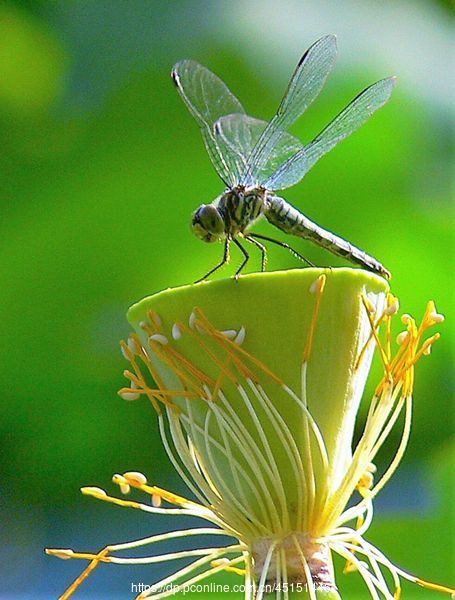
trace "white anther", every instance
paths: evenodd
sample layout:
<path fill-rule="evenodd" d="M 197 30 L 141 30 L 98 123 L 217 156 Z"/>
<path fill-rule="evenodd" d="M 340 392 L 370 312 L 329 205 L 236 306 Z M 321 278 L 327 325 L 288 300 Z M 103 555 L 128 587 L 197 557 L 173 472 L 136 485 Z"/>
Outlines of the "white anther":
<path fill-rule="evenodd" d="M 226 337 L 229 339 L 234 339 L 237 335 L 237 331 L 235 330 L 226 330 L 219 332 L 221 333 Z"/>
<path fill-rule="evenodd" d="M 156 342 L 160 344 L 161 345 L 166 345 L 170 342 L 169 341 L 167 337 L 161 334 L 154 334 L 150 336 L 149 337 L 149 342 Z"/>
<path fill-rule="evenodd" d="M 234 340 L 235 343 L 239 345 L 240 345 L 244 342 L 246 334 L 246 330 L 245 329 L 242 325 L 237 335 Z"/>
<path fill-rule="evenodd" d="M 182 337 L 182 333 L 177 323 L 174 323 L 172 327 L 172 336 L 174 340 L 177 340 L 181 338 Z"/>

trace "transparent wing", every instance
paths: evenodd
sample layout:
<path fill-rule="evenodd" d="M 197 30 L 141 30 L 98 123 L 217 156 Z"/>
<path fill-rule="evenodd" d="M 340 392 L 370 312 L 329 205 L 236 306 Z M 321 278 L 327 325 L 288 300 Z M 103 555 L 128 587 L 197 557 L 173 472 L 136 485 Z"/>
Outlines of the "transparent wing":
<path fill-rule="evenodd" d="M 309 144 L 293 156 L 274 173 L 264 185 L 269 189 L 276 190 L 292 186 L 299 182 L 317 161 L 341 141 L 350 135 L 363 125 L 374 112 L 380 108 L 389 100 L 396 81 L 394 76 L 377 82 L 364 90 Z"/>
<path fill-rule="evenodd" d="M 308 162 L 308 158 L 304 147 L 301 150 L 289 159 L 274 173 L 270 177 L 264 184 L 264 187 L 269 190 L 275 191 L 285 189 L 294 185 L 300 181 L 309 170 Z"/>
<path fill-rule="evenodd" d="M 230 91 L 223 81 L 205 67 L 192 60 L 182 60 L 174 66 L 171 75 L 184 102 L 200 127 L 206 148 L 212 162 L 221 179 L 228 185 L 232 186 L 237 183 L 237 176 L 232 171 L 230 165 L 235 161 L 230 150 L 225 147 L 220 147 L 213 130 L 214 123 L 222 116 L 234 113 L 244 113 L 244 109 L 239 101 Z"/>
<path fill-rule="evenodd" d="M 245 172 L 249 156 L 269 123 L 244 114 L 233 114 L 221 117 L 215 124 L 214 130 L 219 146 L 227 149 L 231 158 L 235 156 L 235 163 L 230 166 L 231 170 L 239 175 Z M 286 132 L 282 132 L 282 134 L 269 155 L 269 159 L 260 172 L 257 173 L 257 183 L 261 185 L 284 163 L 303 148 L 303 144 L 297 138 Z"/>
<path fill-rule="evenodd" d="M 305 53 L 298 64 L 275 116 L 264 131 L 257 143 L 249 159 L 248 167 L 242 178 L 242 182 L 246 185 L 255 185 L 260 174 L 269 160 L 274 148 L 286 131 L 304 112 L 320 93 L 330 72 L 334 65 L 337 52 L 336 37 L 332 35 L 327 35 L 315 42 Z"/>
<path fill-rule="evenodd" d="M 304 148 L 308 158 L 308 169 L 312 167 L 319 159 L 341 141 L 350 135 L 363 125 L 370 117 L 373 113 L 383 106 L 389 100 L 396 82 L 396 78 L 392 77 L 379 81 L 365 89 L 310 143 Z"/>
<path fill-rule="evenodd" d="M 230 169 L 236 174 L 238 179 L 245 170 L 247 165 L 247 159 L 268 123 L 254 118 L 242 113 L 237 113 L 224 116 L 217 120 L 214 126 L 214 133 L 219 147 L 223 149 L 223 154 L 229 155 L 231 160 Z"/>

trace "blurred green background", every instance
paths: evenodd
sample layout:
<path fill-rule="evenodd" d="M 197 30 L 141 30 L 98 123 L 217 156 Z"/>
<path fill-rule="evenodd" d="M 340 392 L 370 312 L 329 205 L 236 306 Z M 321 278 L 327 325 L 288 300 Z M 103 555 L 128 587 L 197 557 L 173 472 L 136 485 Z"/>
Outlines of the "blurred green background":
<path fill-rule="evenodd" d="M 161 289 L 194 281 L 219 260 L 222 246 L 201 244 L 189 231 L 190 213 L 202 202 L 211 201 L 223 188 L 208 160 L 197 129 L 168 77 L 173 63 L 190 56 L 220 74 L 254 117 L 270 119 L 299 56 L 315 39 L 331 31 L 339 35 L 340 60 L 327 88 L 293 131 L 306 142 L 360 90 L 381 77 L 396 74 L 400 80 L 392 100 L 366 126 L 325 158 L 286 197 L 316 221 L 376 255 L 393 273 L 393 288 L 404 310 L 420 317 L 429 298 L 448 317 L 432 356 L 421 362 L 417 374 L 413 436 L 400 472 L 377 500 L 375 522 L 368 535 L 395 563 L 425 578 L 453 584 L 453 459 L 451 383 L 451 351 L 455 319 L 453 291 L 453 201 L 451 113 L 454 99 L 450 64 L 451 2 L 258 0 L 210 1 L 96 0 L 64 1 L 32 0 L 0 3 L 0 195 L 1 209 L 0 284 L 2 389 L 0 473 L 2 538 L 0 598 L 56 598 L 85 565 L 77 561 L 61 561 L 43 556 L 43 546 L 91 550 L 187 524 L 105 505 L 79 495 L 81 485 L 99 485 L 112 490 L 112 473 L 140 469 L 157 485 L 184 492 L 160 445 L 154 414 L 146 402 L 126 403 L 115 394 L 124 383 L 118 341 L 129 334 L 124 314 L 131 303 Z M 131 598 L 130 582 L 151 583 L 168 569 L 103 567 L 81 589 L 75 598 Z M 295 246 L 317 265 L 340 265 L 344 262 L 298 239 Z M 347 599 L 367 597 L 357 575 L 340 576 L 338 582 Z M 280 248 L 270 248 L 271 269 L 300 266 Z M 435 598 L 439 595 L 405 586 L 404 598 Z M 392 455 L 397 436 L 383 454 L 384 463 Z M 233 266 L 221 275 L 226 277 L 241 260 L 234 253 Z M 271 234 L 271 226 L 260 225 L 258 229 Z"/>

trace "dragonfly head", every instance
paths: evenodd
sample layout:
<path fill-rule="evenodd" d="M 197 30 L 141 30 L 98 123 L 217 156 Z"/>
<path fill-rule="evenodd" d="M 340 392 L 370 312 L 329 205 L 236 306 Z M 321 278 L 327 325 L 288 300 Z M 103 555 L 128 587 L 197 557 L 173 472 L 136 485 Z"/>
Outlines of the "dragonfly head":
<path fill-rule="evenodd" d="M 198 238 L 204 241 L 209 242 L 217 241 L 223 238 L 225 234 L 225 225 L 222 216 L 217 208 L 212 204 L 207 205 L 203 204 L 194 212 L 191 225 L 194 233 Z"/>

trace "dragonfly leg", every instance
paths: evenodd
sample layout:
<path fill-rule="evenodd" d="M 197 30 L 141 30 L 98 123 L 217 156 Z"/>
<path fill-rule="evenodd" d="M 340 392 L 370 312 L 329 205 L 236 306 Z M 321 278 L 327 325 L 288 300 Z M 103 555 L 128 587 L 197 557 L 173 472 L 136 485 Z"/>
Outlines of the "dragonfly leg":
<path fill-rule="evenodd" d="M 267 251 L 266 247 L 255 239 L 250 235 L 245 235 L 244 239 L 253 244 L 260 249 L 261 253 L 261 270 L 262 272 L 266 271 L 267 261 Z"/>
<path fill-rule="evenodd" d="M 311 267 L 316 267 L 313 263 L 299 253 L 288 244 L 284 242 L 263 235 L 250 233 L 248 236 L 261 239 L 273 243 L 282 247 L 290 251 L 291 254 L 306 264 Z"/>
<path fill-rule="evenodd" d="M 238 246 L 242 253 L 244 257 L 244 259 L 234 275 L 235 279 L 238 280 L 240 273 L 244 268 L 248 261 L 250 257 L 248 252 L 247 251 L 240 243 L 235 237 L 231 240 Z"/>
<path fill-rule="evenodd" d="M 231 238 L 227 236 L 225 243 L 223 257 L 222 261 L 213 268 L 201 278 L 195 281 L 194 283 L 199 283 L 207 279 L 211 275 L 230 261 L 230 246 Z M 243 269 L 243 263 L 242 266 Z"/>

